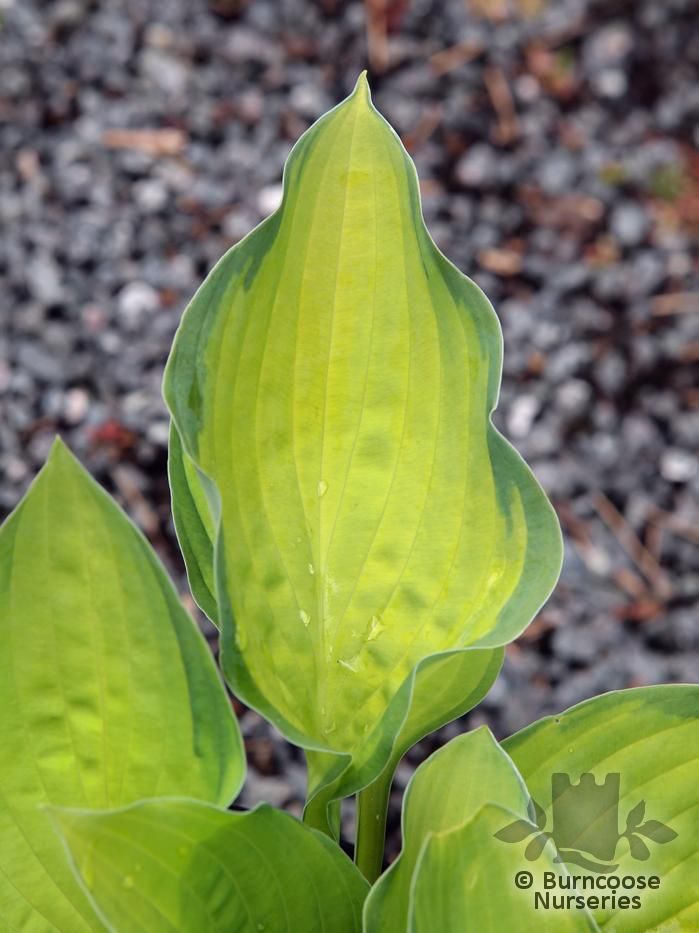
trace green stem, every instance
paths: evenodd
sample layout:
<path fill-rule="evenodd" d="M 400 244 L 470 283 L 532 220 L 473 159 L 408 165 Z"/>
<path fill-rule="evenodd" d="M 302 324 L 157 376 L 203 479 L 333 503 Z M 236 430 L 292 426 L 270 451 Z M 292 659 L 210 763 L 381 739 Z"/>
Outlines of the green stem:
<path fill-rule="evenodd" d="M 392 762 L 373 783 L 362 790 L 357 797 L 357 824 L 355 848 L 355 864 L 372 885 L 382 872 L 388 804 L 394 769 Z"/>

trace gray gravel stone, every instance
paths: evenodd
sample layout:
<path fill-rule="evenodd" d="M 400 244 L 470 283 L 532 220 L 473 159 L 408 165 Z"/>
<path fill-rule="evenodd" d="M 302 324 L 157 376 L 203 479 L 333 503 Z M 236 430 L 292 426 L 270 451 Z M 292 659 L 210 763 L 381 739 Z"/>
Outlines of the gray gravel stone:
<path fill-rule="evenodd" d="M 623 202 L 614 208 L 610 222 L 611 230 L 616 239 L 625 247 L 637 247 L 645 238 L 649 228 L 649 219 L 643 207 L 636 202 Z"/>

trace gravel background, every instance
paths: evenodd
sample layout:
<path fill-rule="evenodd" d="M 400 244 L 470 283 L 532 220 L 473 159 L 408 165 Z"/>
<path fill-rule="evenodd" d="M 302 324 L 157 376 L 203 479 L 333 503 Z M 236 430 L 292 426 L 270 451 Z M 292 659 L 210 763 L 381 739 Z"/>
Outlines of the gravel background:
<path fill-rule="evenodd" d="M 505 373 L 498 423 L 531 464 L 556 505 L 566 536 L 566 560 L 559 588 L 543 612 L 509 653 L 502 677 L 469 724 L 489 723 L 498 736 L 596 693 L 629 685 L 699 680 L 699 379 L 699 5 L 689 0 L 370 0 L 366 3 L 335 0 L 112 0 L 0 0 L 0 510 L 8 512 L 42 462 L 56 430 L 128 509 L 182 581 L 172 529 L 165 476 L 167 419 L 159 391 L 164 360 L 183 306 L 216 258 L 278 204 L 282 166 L 292 143 L 309 124 L 350 90 L 359 71 L 368 64 L 376 103 L 398 130 L 419 166 L 427 221 L 441 249 L 487 291 L 499 314 L 505 334 Z M 239 709 L 252 765 L 244 802 L 263 799 L 298 810 L 305 780 L 302 760 L 252 712 Z M 397 791 L 426 752 L 464 726 L 457 723 L 413 751 L 398 773 Z"/>

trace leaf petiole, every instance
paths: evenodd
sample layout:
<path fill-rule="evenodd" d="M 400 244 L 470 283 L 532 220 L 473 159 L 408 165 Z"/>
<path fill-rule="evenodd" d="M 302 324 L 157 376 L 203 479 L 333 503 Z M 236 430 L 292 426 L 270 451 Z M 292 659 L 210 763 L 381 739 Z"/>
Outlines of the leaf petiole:
<path fill-rule="evenodd" d="M 357 796 L 357 823 L 355 847 L 355 863 L 367 880 L 373 884 L 382 872 L 388 803 L 394 770 L 389 764 L 374 782 L 362 790 Z"/>

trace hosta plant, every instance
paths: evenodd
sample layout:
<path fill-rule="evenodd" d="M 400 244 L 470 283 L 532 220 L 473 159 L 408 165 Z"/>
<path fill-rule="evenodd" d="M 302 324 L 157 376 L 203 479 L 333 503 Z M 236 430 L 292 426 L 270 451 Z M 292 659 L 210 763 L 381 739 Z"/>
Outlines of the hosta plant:
<path fill-rule="evenodd" d="M 221 671 L 232 692 L 305 750 L 309 785 L 303 820 L 263 805 L 249 812 L 230 809 L 245 778 L 241 736 L 215 662 L 146 541 L 60 442 L 0 535 L 0 931 L 159 933 L 217 931 L 417 933 L 439 931 L 699 929 L 698 687 L 654 687 L 604 695 L 498 743 L 486 729 L 460 735 L 417 770 L 404 799 L 402 853 L 382 875 L 387 798 L 399 758 L 421 737 L 471 710 L 487 693 L 499 671 L 505 645 L 521 633 L 551 591 L 561 564 L 561 540 L 555 514 L 528 468 L 490 422 L 500 383 L 502 335 L 486 296 L 439 253 L 424 225 L 415 170 L 398 138 L 374 108 L 363 76 L 351 96 L 307 131 L 288 158 L 281 207 L 220 260 L 186 309 L 166 370 L 164 392 L 172 417 L 169 465 L 175 523 L 195 600 L 220 630 Z M 589 789 L 591 773 L 614 775 L 615 806 L 629 817 L 622 833 L 605 805 L 596 816 L 612 833 L 609 857 L 549 792 L 553 774 Z M 576 876 L 633 878 L 643 872 L 662 881 L 636 907 L 589 893 L 549 907 L 534 896 L 570 890 Z M 357 795 L 354 865 L 338 844 L 341 802 Z M 600 870 L 572 868 L 596 843 L 606 861 Z"/>

